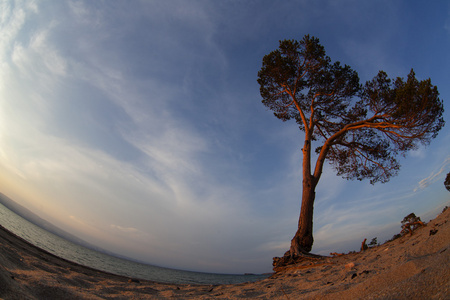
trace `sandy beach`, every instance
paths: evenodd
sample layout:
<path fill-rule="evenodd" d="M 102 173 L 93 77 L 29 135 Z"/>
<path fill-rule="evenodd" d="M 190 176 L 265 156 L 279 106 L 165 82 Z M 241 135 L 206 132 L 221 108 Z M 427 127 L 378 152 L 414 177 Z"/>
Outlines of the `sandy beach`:
<path fill-rule="evenodd" d="M 5 299 L 165 299 L 169 298 L 190 299 L 243 299 L 247 298 L 266 299 L 450 299 L 450 208 L 422 227 L 417 229 L 412 236 L 408 235 L 362 252 L 311 260 L 288 267 L 268 278 L 257 282 L 232 285 L 195 285 L 167 284 L 138 279 L 133 279 L 106 273 L 73 263 L 55 256 L 32 245 L 1 227 L 0 232 L 0 298 Z"/>

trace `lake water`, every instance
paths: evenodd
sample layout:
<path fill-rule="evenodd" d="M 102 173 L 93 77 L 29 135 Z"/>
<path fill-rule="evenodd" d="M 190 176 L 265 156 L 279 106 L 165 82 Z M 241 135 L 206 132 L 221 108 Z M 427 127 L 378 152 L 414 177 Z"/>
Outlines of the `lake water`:
<path fill-rule="evenodd" d="M 204 273 L 187 271 L 164 268 L 131 261 L 115 257 L 83 247 L 61 238 L 31 223 L 0 204 L 0 225 L 36 246 L 64 259 L 86 266 L 96 269 L 133 278 L 145 279 L 160 282 L 182 284 L 231 284 L 261 280 L 268 277 L 265 275 L 237 275 Z"/>

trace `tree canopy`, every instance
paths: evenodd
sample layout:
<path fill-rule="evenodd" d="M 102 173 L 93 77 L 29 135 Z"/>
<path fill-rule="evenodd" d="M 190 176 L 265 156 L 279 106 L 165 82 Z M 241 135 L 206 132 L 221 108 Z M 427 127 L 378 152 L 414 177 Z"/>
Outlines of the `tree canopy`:
<path fill-rule="evenodd" d="M 384 71 L 380 71 L 376 77 L 361 86 L 358 74 L 347 65 L 342 66 L 339 62 L 332 63 L 318 39 L 307 35 L 302 41 L 288 40 L 280 41 L 279 49 L 272 52 L 264 57 L 262 69 L 258 72 L 258 81 L 263 104 L 274 112 L 275 116 L 283 121 L 295 119 L 301 130 L 305 131 L 306 137 L 313 141 L 321 141 L 323 145 L 316 147 L 316 152 L 320 154 L 320 159 L 327 159 L 343 178 L 361 180 L 368 177 L 373 184 L 378 181 L 385 182 L 392 176 L 397 174 L 400 166 L 395 157 L 399 154 L 404 154 L 409 150 L 416 149 L 421 144 L 427 145 L 444 125 L 443 114 L 443 104 L 439 97 L 437 87 L 433 86 L 430 79 L 418 81 L 412 68 L 406 80 L 399 77 L 394 80 L 390 79 Z"/>

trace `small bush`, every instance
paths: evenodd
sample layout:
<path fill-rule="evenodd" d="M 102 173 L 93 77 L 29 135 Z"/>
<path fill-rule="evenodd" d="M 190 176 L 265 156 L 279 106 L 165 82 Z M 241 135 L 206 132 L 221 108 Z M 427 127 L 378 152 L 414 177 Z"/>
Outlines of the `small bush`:
<path fill-rule="evenodd" d="M 402 230 L 399 234 L 404 235 L 408 233 L 412 234 L 414 230 L 421 226 L 425 226 L 425 224 L 421 221 L 420 217 L 417 217 L 413 212 L 405 217 L 404 218 L 401 222 L 402 226 Z"/>
<path fill-rule="evenodd" d="M 397 234 L 393 236 L 393 239 L 397 239 L 401 237 L 403 235 L 399 234 Z"/>
<path fill-rule="evenodd" d="M 386 241 L 385 243 L 393 241 L 401 237 L 403 235 L 399 234 L 395 234 L 392 238 Z"/>

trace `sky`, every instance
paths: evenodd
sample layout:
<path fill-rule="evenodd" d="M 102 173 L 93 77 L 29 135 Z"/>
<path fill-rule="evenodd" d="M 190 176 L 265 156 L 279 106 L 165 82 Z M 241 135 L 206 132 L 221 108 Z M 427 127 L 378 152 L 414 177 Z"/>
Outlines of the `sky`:
<path fill-rule="evenodd" d="M 122 255 L 152 264 L 179 269 L 218 273 L 271 272 L 272 257 L 284 255 L 297 228 L 301 196 L 301 151 L 303 136 L 295 122 L 282 122 L 262 105 L 257 80 L 263 56 L 278 48 L 279 40 L 289 39 L 301 40 L 306 33 L 318 37 L 331 60 L 350 65 L 358 73 L 362 83 L 373 78 L 382 69 L 391 77 L 406 77 L 412 67 L 420 80 L 429 78 L 437 86 L 446 109 L 444 119 L 450 123 L 450 2 L 443 0 L 430 1 L 392 0 L 362 1 L 353 0 L 331 1 L 231 1 L 184 0 L 152 1 L 2 1 L 0 5 L 0 192 L 57 226 L 92 244 Z M 445 176 L 450 170 L 450 127 L 448 123 L 429 146 L 420 148 L 399 159 L 402 166 L 398 176 L 387 183 L 371 185 L 368 181 L 349 181 L 338 177 L 328 164 L 317 187 L 314 216 L 314 253 L 325 254 L 358 250 L 362 240 L 377 237 L 380 243 L 400 232 L 400 221 L 412 211 L 427 222 L 449 204 L 450 194 L 443 185 Z"/>

